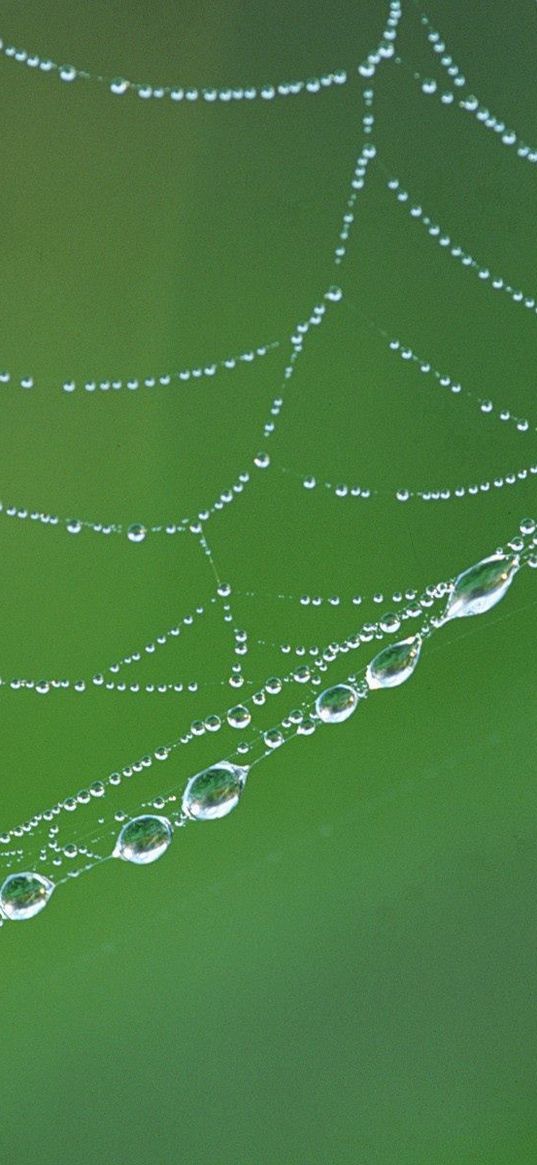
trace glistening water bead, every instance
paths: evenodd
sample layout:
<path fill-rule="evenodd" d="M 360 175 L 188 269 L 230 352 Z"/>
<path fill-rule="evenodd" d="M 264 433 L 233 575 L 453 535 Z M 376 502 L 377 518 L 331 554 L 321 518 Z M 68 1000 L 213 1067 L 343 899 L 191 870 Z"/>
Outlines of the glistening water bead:
<path fill-rule="evenodd" d="M 134 543 L 139 543 L 146 539 L 147 531 L 145 526 L 139 523 L 134 523 L 129 526 L 127 532 L 128 540 Z"/>
<path fill-rule="evenodd" d="M 404 640 L 396 644 L 391 645 L 384 649 L 371 660 L 366 670 L 366 680 L 370 689 L 390 688 L 398 686 L 406 681 L 413 673 L 419 659 L 421 648 L 421 640 L 417 635 Z"/>
<path fill-rule="evenodd" d="M 189 817 L 198 820 L 214 820 L 224 817 L 236 807 L 240 799 L 248 773 L 248 768 L 235 765 L 225 760 L 201 772 L 189 779 L 183 794 L 182 803 L 183 812 Z"/>
<path fill-rule="evenodd" d="M 457 577 L 447 604 L 444 620 L 486 613 L 503 598 L 520 566 L 519 556 L 509 556 L 502 554 L 495 554 L 463 572 Z"/>
<path fill-rule="evenodd" d="M 331 724 L 343 722 L 353 714 L 358 702 L 358 695 L 354 688 L 346 684 L 338 684 L 322 692 L 318 697 L 315 704 L 315 709 L 318 716 L 324 723 Z"/>
<path fill-rule="evenodd" d="M 251 714 L 248 708 L 243 705 L 237 705 L 230 709 L 227 714 L 227 721 L 230 726 L 239 729 L 244 729 L 251 723 Z"/>
<path fill-rule="evenodd" d="M 172 826 L 168 819 L 157 815 L 142 815 L 127 822 L 122 828 L 119 834 L 113 855 L 131 863 L 145 865 L 154 862 L 164 854 L 171 843 L 173 836 Z"/>
<path fill-rule="evenodd" d="M 46 906 L 54 889 L 54 884 L 47 878 L 37 873 L 27 872 L 22 872 L 8 876 L 0 888 L 0 911 L 7 918 L 11 920 L 25 920 L 34 917 Z"/>

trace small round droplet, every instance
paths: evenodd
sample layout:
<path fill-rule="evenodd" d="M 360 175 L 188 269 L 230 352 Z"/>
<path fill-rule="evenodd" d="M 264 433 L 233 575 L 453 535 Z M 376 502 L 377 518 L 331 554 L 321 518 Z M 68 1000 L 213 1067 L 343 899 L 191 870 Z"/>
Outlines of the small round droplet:
<path fill-rule="evenodd" d="M 25 920 L 33 917 L 45 907 L 54 889 L 54 885 L 48 878 L 36 873 L 24 872 L 7 876 L 0 889 L 0 909 L 4 916 L 12 920 Z"/>
<path fill-rule="evenodd" d="M 224 761 L 193 776 L 188 782 L 183 793 L 182 804 L 183 812 L 191 818 L 198 820 L 214 820 L 224 817 L 236 807 L 240 799 L 248 772 L 247 768 Z"/>
<path fill-rule="evenodd" d="M 130 541 L 134 543 L 140 543 L 146 538 L 147 530 L 145 526 L 138 523 L 129 525 L 127 532 L 127 536 Z"/>
<path fill-rule="evenodd" d="M 270 457 L 268 453 L 264 452 L 259 452 L 254 459 L 254 463 L 257 467 L 262 469 L 270 467 Z"/>
<path fill-rule="evenodd" d="M 382 631 L 388 634 L 395 633 L 400 629 L 401 623 L 399 616 L 397 614 L 390 612 L 380 618 L 380 627 Z"/>
<path fill-rule="evenodd" d="M 273 728 L 266 731 L 263 735 L 263 740 L 267 748 L 272 749 L 280 747 L 284 742 L 284 735 L 278 728 Z"/>
<path fill-rule="evenodd" d="M 120 831 L 113 854 L 125 861 L 143 865 L 152 863 L 162 856 L 171 843 L 173 835 L 171 825 L 167 818 L 151 815 L 142 815 L 127 822 Z"/>
<path fill-rule="evenodd" d="M 239 729 L 245 728 L 251 723 L 251 715 L 247 707 L 243 705 L 237 705 L 229 710 L 227 714 L 227 721 L 230 726 Z"/>
<path fill-rule="evenodd" d="M 317 714 L 324 723 L 333 724 L 342 722 L 351 716 L 355 710 L 358 702 L 358 697 L 355 689 L 346 684 L 338 684 L 324 691 L 318 696 L 315 706 Z"/>

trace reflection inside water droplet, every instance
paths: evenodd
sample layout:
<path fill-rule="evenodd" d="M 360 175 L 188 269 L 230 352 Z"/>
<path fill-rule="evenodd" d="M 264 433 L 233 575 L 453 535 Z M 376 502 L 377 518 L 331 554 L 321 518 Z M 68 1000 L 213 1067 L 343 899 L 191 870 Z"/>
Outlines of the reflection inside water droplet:
<path fill-rule="evenodd" d="M 317 714 L 324 723 L 332 724 L 342 722 L 351 716 L 357 706 L 358 696 L 354 688 L 346 684 L 339 684 L 323 691 L 316 700 L 315 707 Z"/>
<path fill-rule="evenodd" d="M 371 660 L 366 670 L 366 680 L 370 689 L 391 688 L 404 683 L 412 674 L 418 662 L 421 649 L 421 641 L 419 637 L 411 637 L 396 644 L 390 645 Z"/>
<path fill-rule="evenodd" d="M 247 768 L 231 764 L 230 762 L 224 761 L 193 776 L 187 784 L 183 794 L 182 803 L 183 810 L 188 816 L 197 820 L 214 820 L 225 816 L 235 808 L 240 799 L 248 772 Z"/>
<path fill-rule="evenodd" d="M 172 826 L 167 818 L 154 815 L 143 815 L 129 821 L 122 827 L 117 840 L 113 855 L 134 864 L 150 864 L 162 856 L 171 843 L 173 836 Z"/>
<path fill-rule="evenodd" d="M 460 574 L 456 580 L 447 605 L 444 618 L 446 620 L 458 617 L 465 617 L 485 613 L 503 598 L 520 566 L 520 561 L 516 555 L 511 557 L 501 554 L 496 554 L 483 560 Z"/>
<path fill-rule="evenodd" d="M 25 920 L 33 917 L 45 907 L 54 889 L 54 884 L 47 878 L 37 873 L 23 872 L 7 876 L 0 889 L 0 909 L 4 916 L 12 920 Z"/>

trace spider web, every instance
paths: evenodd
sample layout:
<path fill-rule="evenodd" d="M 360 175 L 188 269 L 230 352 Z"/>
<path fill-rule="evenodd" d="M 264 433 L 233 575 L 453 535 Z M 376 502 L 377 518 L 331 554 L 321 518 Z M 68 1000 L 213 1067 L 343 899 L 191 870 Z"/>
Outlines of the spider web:
<path fill-rule="evenodd" d="M 167 118 L 165 133 L 180 138 L 196 106 L 219 120 L 218 160 L 234 192 L 233 153 L 220 117 L 236 117 L 228 135 L 236 148 L 246 115 L 261 110 L 255 132 L 282 133 L 281 157 L 299 170 L 312 145 L 303 131 L 322 102 L 332 102 L 329 113 L 318 115 L 331 180 L 321 209 L 309 173 L 301 239 L 331 238 L 299 281 L 316 293 L 279 295 L 274 331 L 224 318 L 219 331 L 233 342 L 199 341 L 214 308 L 193 292 L 192 316 L 204 319 L 200 330 L 179 300 L 185 356 L 129 364 L 115 332 L 98 355 L 74 354 L 63 336 L 51 368 L 39 375 L 40 331 L 24 349 L 0 376 L 15 432 L 34 411 L 23 468 L 3 458 L 2 531 L 6 556 L 54 555 L 55 594 L 22 569 L 20 610 L 39 609 L 40 637 L 17 628 L 5 655 L 1 686 L 17 717 L 48 733 L 71 717 L 74 727 L 65 765 L 80 770 L 80 740 L 87 778 L 78 784 L 62 778 L 60 798 L 4 832 L 0 856 L 5 872 L 32 868 L 62 885 L 110 858 L 120 824 L 139 811 L 164 812 L 182 828 L 181 793 L 188 778 L 205 766 L 229 758 L 252 769 L 319 728 L 314 702 L 322 689 L 346 679 L 365 697 L 364 669 L 381 646 L 410 634 L 436 631 L 454 575 L 512 535 L 511 547 L 535 566 L 531 523 L 513 520 L 511 494 L 520 495 L 519 515 L 529 508 L 529 490 L 537 469 L 524 362 L 516 352 L 531 346 L 537 308 L 523 232 L 515 255 L 496 195 L 483 207 L 483 191 L 461 187 L 453 158 L 445 162 L 445 118 L 460 118 L 461 156 L 479 151 L 480 167 L 498 166 L 499 182 L 514 198 L 511 167 L 520 161 L 514 192 L 522 199 L 533 197 L 535 150 L 475 95 L 434 23 L 414 5 L 391 0 L 378 38 L 348 66 L 294 82 L 202 87 L 131 81 L 78 65 L 60 66 L 39 52 L 2 42 L 5 61 L 25 67 L 26 92 L 39 96 L 54 79 L 65 82 L 62 110 L 77 101 L 77 117 L 92 100 L 142 99 L 129 116 Z M 118 426 L 134 434 L 145 409 L 156 429 L 164 461 L 145 463 L 131 439 L 117 447 Z M 115 767 L 98 766 L 95 731 L 118 723 Z M 45 629 L 57 616 L 58 602 L 77 635 L 52 642 Z M 62 473 L 56 472 L 57 443 L 42 438 L 67 426 L 80 431 L 71 448 L 62 438 Z M 113 636 L 94 637 L 118 578 Z M 474 355 L 473 336 L 509 337 L 502 352 L 490 341 L 489 364 Z M 300 110 L 298 124 L 267 125 L 291 96 Z M 180 431 L 183 449 L 197 450 L 185 473 L 177 473 L 172 442 Z M 49 470 L 46 501 L 28 467 L 38 460 Z M 473 279 L 471 318 L 453 312 Z M 399 565 L 410 539 L 413 574 L 402 578 Z M 460 507 L 455 529 L 447 529 L 442 515 L 447 507 Z M 218 442 L 209 448 L 206 426 L 217 421 Z M 262 172 L 252 205 L 262 202 L 267 173 Z M 428 116 L 426 151 L 416 128 Z M 371 414 L 360 406 L 368 398 L 379 401 Z M 401 134 L 394 109 L 407 120 Z M 237 729 L 235 707 L 246 710 Z"/>

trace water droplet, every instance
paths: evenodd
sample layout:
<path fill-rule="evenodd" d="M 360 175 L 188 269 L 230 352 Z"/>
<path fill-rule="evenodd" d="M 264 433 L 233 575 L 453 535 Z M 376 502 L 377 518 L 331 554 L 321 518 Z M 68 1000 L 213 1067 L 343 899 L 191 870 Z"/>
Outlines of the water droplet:
<path fill-rule="evenodd" d="M 227 816 L 237 805 L 242 793 L 248 772 L 247 768 L 235 765 L 223 760 L 216 765 L 193 776 L 188 782 L 184 791 L 182 801 L 182 809 L 188 816 L 197 820 L 214 820 Z"/>
<path fill-rule="evenodd" d="M 460 574 L 456 580 L 447 605 L 444 618 L 448 619 L 482 614 L 491 608 L 503 598 L 520 566 L 518 556 L 511 557 L 501 554 L 496 554 L 483 560 Z"/>
<path fill-rule="evenodd" d="M 228 724 L 232 727 L 240 729 L 248 726 L 251 721 L 251 715 L 247 707 L 243 705 L 237 705 L 228 711 L 227 716 Z"/>
<path fill-rule="evenodd" d="M 266 731 L 263 735 L 263 740 L 267 748 L 272 749 L 280 747 L 284 742 L 284 735 L 278 728 L 274 728 Z"/>
<path fill-rule="evenodd" d="M 45 877 L 36 873 L 24 872 L 7 876 L 0 889 L 0 909 L 5 916 L 12 920 L 25 920 L 33 917 L 45 907 L 54 889 L 54 884 Z"/>
<path fill-rule="evenodd" d="M 397 632 L 400 628 L 401 624 L 400 619 L 398 615 L 390 612 L 383 616 L 380 620 L 380 626 L 381 630 L 388 634 Z"/>
<path fill-rule="evenodd" d="M 418 662 L 421 649 L 421 640 L 417 637 L 411 637 L 396 644 L 390 645 L 371 660 L 366 670 L 366 680 L 370 689 L 389 688 L 398 686 L 406 681 L 412 674 Z"/>
<path fill-rule="evenodd" d="M 129 525 L 127 532 L 127 536 L 130 541 L 136 543 L 142 542 L 145 538 L 147 533 L 146 527 L 138 523 Z"/>
<path fill-rule="evenodd" d="M 150 815 L 142 815 L 127 822 L 120 831 L 113 854 L 114 856 L 136 864 L 148 864 L 157 860 L 168 848 L 171 843 L 173 835 L 171 825 L 167 818 Z"/>
<path fill-rule="evenodd" d="M 268 453 L 264 452 L 259 452 L 254 459 L 254 464 L 259 468 L 265 468 L 269 467 L 270 463 L 270 457 Z"/>
<path fill-rule="evenodd" d="M 347 684 L 339 684 L 323 691 L 318 697 L 315 706 L 317 714 L 323 722 L 332 724 L 342 722 L 352 715 L 357 705 L 358 699 L 356 691 Z"/>

